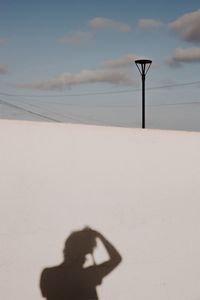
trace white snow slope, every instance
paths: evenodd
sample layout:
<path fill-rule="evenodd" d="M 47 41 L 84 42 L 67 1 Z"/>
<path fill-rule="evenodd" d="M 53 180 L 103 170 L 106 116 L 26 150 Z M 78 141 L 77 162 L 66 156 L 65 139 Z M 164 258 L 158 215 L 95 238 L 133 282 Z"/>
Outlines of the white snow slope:
<path fill-rule="evenodd" d="M 0 300 L 37 300 L 42 299 L 38 285 L 41 270 L 47 266 L 52 266 L 61 262 L 64 242 L 70 232 L 88 225 L 101 232 L 116 246 L 123 258 L 122 264 L 104 280 L 98 291 L 101 300 L 165 300 L 200 300 L 200 146 L 200 133 L 119 128 L 19 121 L 6 121 L 0 121 L 0 197 L 1 201 L 0 218 Z M 102 248 L 96 254 L 96 261 L 103 261 L 105 254 Z"/>

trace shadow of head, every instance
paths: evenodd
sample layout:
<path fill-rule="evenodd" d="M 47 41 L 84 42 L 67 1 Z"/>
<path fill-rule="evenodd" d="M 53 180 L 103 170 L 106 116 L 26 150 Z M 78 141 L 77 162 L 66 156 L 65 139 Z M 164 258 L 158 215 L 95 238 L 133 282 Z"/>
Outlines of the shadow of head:
<path fill-rule="evenodd" d="M 65 243 L 64 250 L 63 249 L 64 256 L 64 260 L 66 261 L 67 260 L 75 264 L 84 264 L 86 257 L 87 254 L 92 254 L 94 249 L 96 246 L 96 237 L 92 231 L 86 228 L 84 229 L 79 231 L 75 231 L 70 234 Z"/>

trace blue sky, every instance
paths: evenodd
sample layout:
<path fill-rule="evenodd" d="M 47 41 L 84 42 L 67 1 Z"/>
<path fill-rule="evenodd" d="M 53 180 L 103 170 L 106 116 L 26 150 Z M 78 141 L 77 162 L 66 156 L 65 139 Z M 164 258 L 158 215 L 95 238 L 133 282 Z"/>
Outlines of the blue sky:
<path fill-rule="evenodd" d="M 11 93 L 15 95 L 51 95 L 81 93 L 88 93 L 118 91 L 140 87 L 140 78 L 133 62 L 135 58 L 142 57 L 153 59 L 153 65 L 149 71 L 147 86 L 156 87 L 165 85 L 196 81 L 200 80 L 200 5 L 198 0 L 183 1 L 177 0 L 161 1 L 133 1 L 128 0 L 122 1 L 100 1 L 96 0 L 58 1 L 21 1 L 1 1 L 0 20 L 0 88 L 2 93 Z M 199 85 L 195 85 L 191 88 L 188 88 L 186 93 L 179 89 L 174 89 L 172 101 L 198 101 Z M 168 100 L 167 91 L 163 90 L 159 92 L 149 93 L 149 99 L 158 104 Z M 92 104 L 100 101 L 96 96 L 91 99 Z M 129 101 L 130 95 L 123 94 L 123 99 Z M 114 96 L 105 97 L 103 101 L 114 99 Z M 58 101 L 59 97 L 55 96 L 54 100 Z M 132 101 L 135 101 L 132 94 Z M 69 101 L 79 101 L 71 99 Z"/>

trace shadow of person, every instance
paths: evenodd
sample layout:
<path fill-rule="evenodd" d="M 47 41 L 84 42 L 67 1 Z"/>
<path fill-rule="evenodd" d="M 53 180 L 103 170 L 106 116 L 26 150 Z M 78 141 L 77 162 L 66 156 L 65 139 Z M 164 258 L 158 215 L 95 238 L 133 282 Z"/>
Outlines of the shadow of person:
<path fill-rule="evenodd" d="M 42 272 L 40 280 L 40 287 L 42 296 L 48 300 L 94 300 L 98 299 L 96 287 L 101 284 L 104 277 L 113 271 L 121 261 L 121 256 L 112 244 L 100 233 L 87 227 L 82 230 L 73 232 L 66 240 L 64 250 L 64 261 L 60 265 L 49 268 L 45 268 Z M 107 251 L 109 258 L 108 260 L 100 264 L 96 264 L 93 258 L 93 265 L 84 268 L 87 254 L 93 254 L 94 249 L 96 246 L 96 238 L 99 238 Z"/>

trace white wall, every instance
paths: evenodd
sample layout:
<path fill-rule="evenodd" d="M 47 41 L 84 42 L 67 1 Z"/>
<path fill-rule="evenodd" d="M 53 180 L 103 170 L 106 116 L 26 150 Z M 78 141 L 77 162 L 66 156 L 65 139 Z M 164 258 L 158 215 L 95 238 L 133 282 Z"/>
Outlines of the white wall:
<path fill-rule="evenodd" d="M 81 229 L 84 225 L 88 225 L 102 232 L 115 245 L 122 255 L 123 262 L 103 283 L 99 290 L 100 300 L 114 300 L 147 299 L 160 300 L 167 299 L 196 300 L 200 298 L 200 217 L 200 133 L 194 133 L 102 127 L 16 121 L 0 121 L 0 197 L 1 201 L 0 218 L 0 298 L 4 300 L 18 299 L 25 300 L 41 300 L 38 282 L 41 270 L 45 267 L 61 263 L 63 243 L 70 232 L 75 229 Z M 103 252 L 99 251 L 97 259 L 102 259 Z"/>

